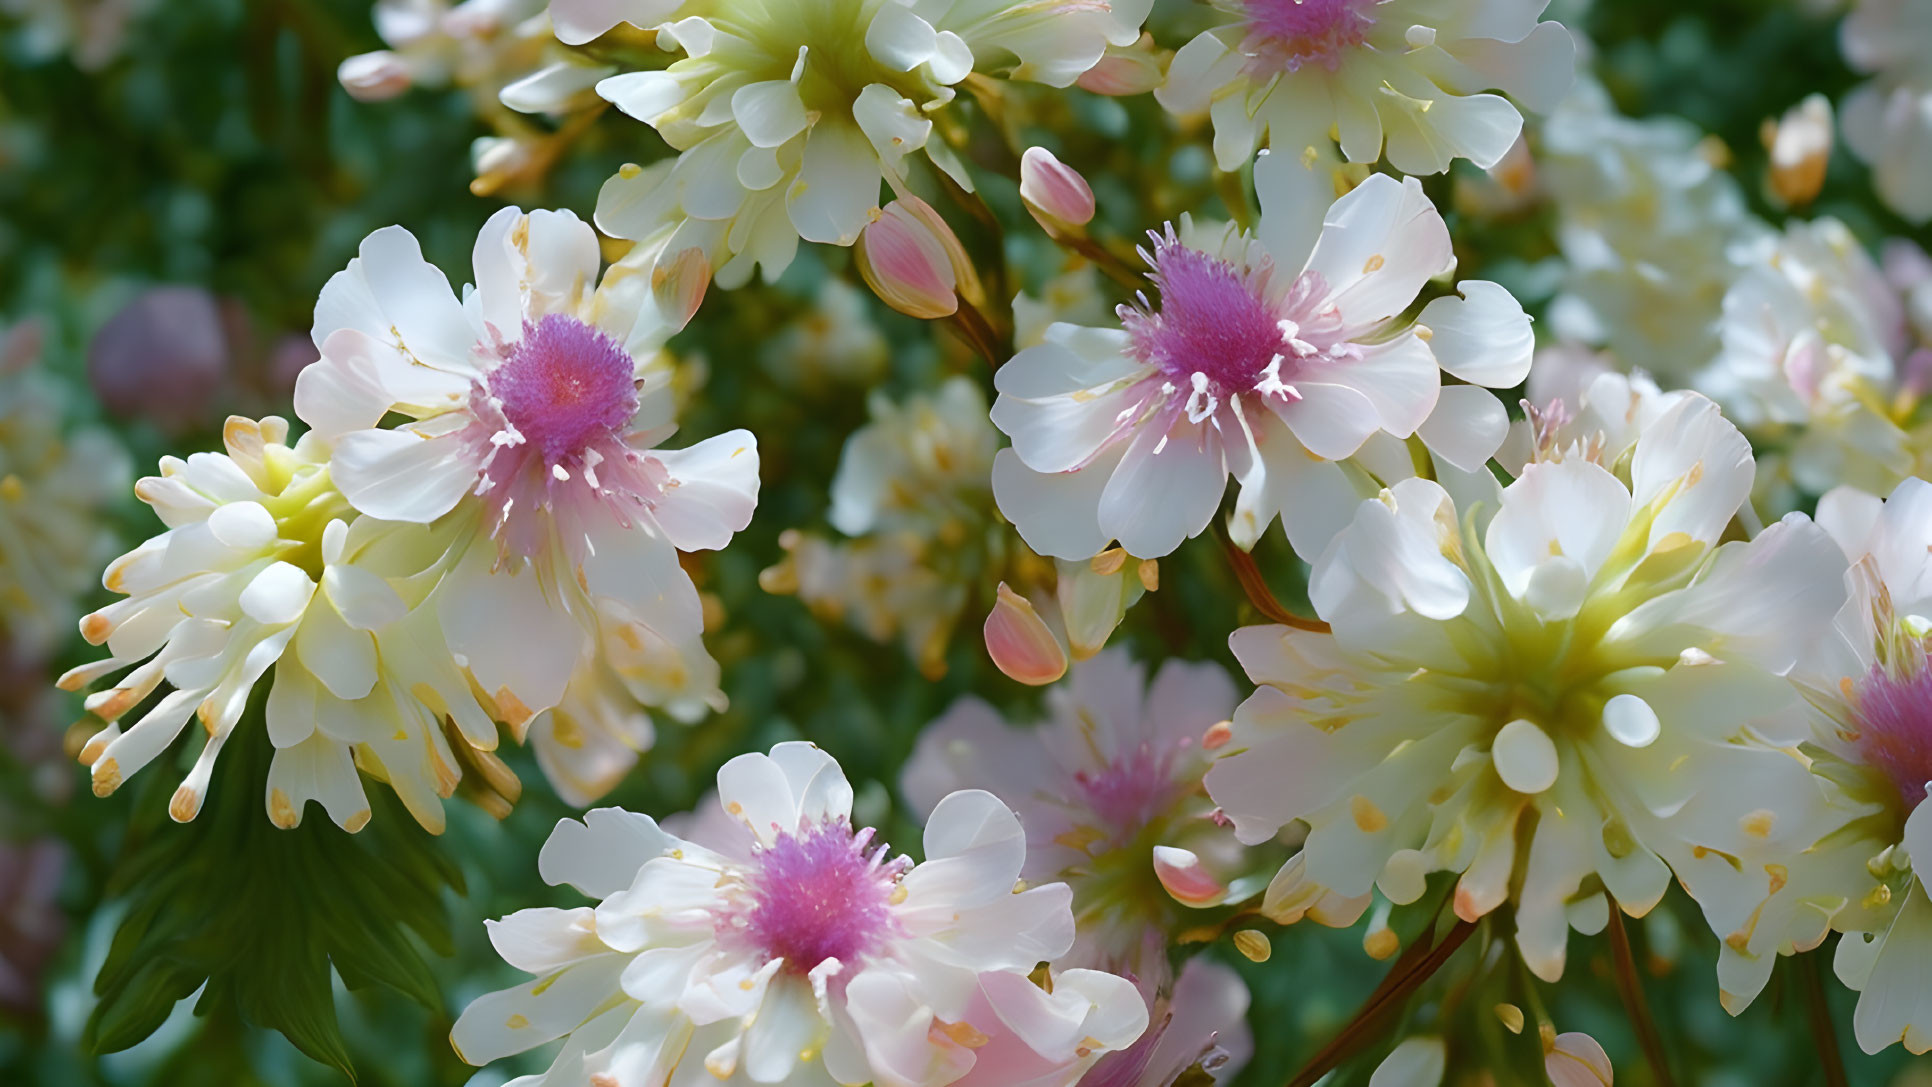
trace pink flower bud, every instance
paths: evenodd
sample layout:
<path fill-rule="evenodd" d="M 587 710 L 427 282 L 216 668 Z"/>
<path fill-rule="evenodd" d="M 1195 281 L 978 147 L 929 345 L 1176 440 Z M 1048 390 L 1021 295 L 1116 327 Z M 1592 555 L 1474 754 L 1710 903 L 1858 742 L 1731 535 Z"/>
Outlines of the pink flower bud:
<path fill-rule="evenodd" d="M 1047 149 L 1036 146 L 1028 149 L 1022 156 L 1020 194 L 1027 208 L 1050 234 L 1072 232 L 1090 221 L 1095 213 L 1095 201 L 1090 186 L 1079 173 L 1061 162 Z"/>
<path fill-rule="evenodd" d="M 863 279 L 881 300 L 899 312 L 930 320 L 950 315 L 958 310 L 957 279 L 954 259 L 949 250 L 948 239 L 934 230 L 933 222 L 950 237 L 951 231 L 935 214 L 929 219 L 906 199 L 892 201 L 862 232 L 854 254 Z M 955 237 L 950 248 L 960 248 Z"/>
<path fill-rule="evenodd" d="M 1614 1082 L 1612 1065 L 1601 1045 L 1590 1035 L 1580 1032 L 1568 1032 L 1556 1036 L 1546 1051 L 1545 1068 L 1553 1087 L 1608 1087 Z"/>
<path fill-rule="evenodd" d="M 338 67 L 338 80 L 350 96 L 360 102 L 376 102 L 393 98 L 409 89 L 412 83 L 412 76 L 407 62 L 399 54 L 384 50 L 347 57 Z"/>
<path fill-rule="evenodd" d="M 1191 851 L 1177 847 L 1155 846 L 1152 852 L 1153 867 L 1161 884 L 1176 901 L 1188 906 L 1202 908 L 1219 904 L 1228 894 L 1228 886 L 1210 873 L 1197 855 Z"/>
<path fill-rule="evenodd" d="M 91 386 L 107 411 L 120 418 L 145 418 L 164 430 L 177 431 L 214 423 L 218 417 L 210 416 L 230 370 L 230 347 L 216 298 L 200 287 L 166 286 L 149 289 L 134 299 L 100 329 L 88 349 L 88 377 Z"/>
<path fill-rule="evenodd" d="M 1131 46 L 1123 47 L 1109 46 L 1099 62 L 1078 78 L 1076 85 L 1092 93 L 1119 97 L 1150 93 L 1162 84 L 1164 76 L 1157 50 L 1150 35 L 1143 33 L 1141 39 Z"/>
<path fill-rule="evenodd" d="M 1067 657 L 1057 638 L 1029 601 L 1002 582 L 999 586 L 996 605 L 985 621 L 983 633 L 989 655 L 1002 673 L 1019 682 L 1035 686 L 1045 685 L 1059 679 L 1067 669 Z"/>

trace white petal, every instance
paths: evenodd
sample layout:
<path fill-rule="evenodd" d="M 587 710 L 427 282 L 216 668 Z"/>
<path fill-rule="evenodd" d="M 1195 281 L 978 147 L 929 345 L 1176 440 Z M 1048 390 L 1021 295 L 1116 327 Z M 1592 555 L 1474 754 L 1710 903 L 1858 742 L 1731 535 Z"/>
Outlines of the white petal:
<path fill-rule="evenodd" d="M 1510 388 L 1523 382 L 1528 375 L 1535 346 L 1529 318 L 1509 290 L 1488 281 L 1463 281 L 1456 286 L 1460 296 L 1445 296 L 1429 302 L 1417 320 L 1433 332 L 1428 344 L 1443 369 L 1463 381 L 1493 388 Z"/>
<path fill-rule="evenodd" d="M 1405 310 L 1415 299 L 1423 284 L 1455 265 L 1447 227 L 1414 178 L 1398 180 L 1375 173 L 1356 188 L 1336 201 L 1327 214 L 1319 241 L 1309 259 L 1308 268 L 1324 276 L 1332 301 L 1340 308 L 1345 328 L 1353 333 L 1371 329 Z"/>
<path fill-rule="evenodd" d="M 478 466 L 468 446 L 457 437 L 425 438 L 410 430 L 363 430 L 342 436 L 332 459 L 332 477 L 350 503 L 365 514 L 387 520 L 429 523 L 455 507 L 477 478 Z"/>
<path fill-rule="evenodd" d="M 778 147 L 805 129 L 808 122 L 804 104 L 795 85 L 788 80 L 782 79 L 752 83 L 738 88 L 731 96 L 731 107 L 734 118 L 754 147 Z"/>
<path fill-rule="evenodd" d="M 599 808 L 586 813 L 581 820 L 560 819 L 539 853 L 538 870 L 545 882 L 554 885 L 569 884 L 590 897 L 602 899 L 630 887 L 638 871 L 648 861 L 680 846 L 679 840 L 661 830 L 651 817 L 617 808 Z"/>
<path fill-rule="evenodd" d="M 315 588 L 315 582 L 301 569 L 288 563 L 279 561 L 269 565 L 253 578 L 240 594 L 239 605 L 245 615 L 266 626 L 277 626 L 293 622 L 303 615 Z"/>
<path fill-rule="evenodd" d="M 881 180 L 879 159 L 866 135 L 854 125 L 823 119 L 808 135 L 798 176 L 785 195 L 791 221 L 803 240 L 846 246 L 853 245 L 873 212 L 877 211 Z"/>
<path fill-rule="evenodd" d="M 1491 751 L 1498 774 L 1506 785 L 1517 792 L 1533 794 L 1545 791 L 1556 781 L 1559 769 L 1558 755 L 1553 742 L 1543 730 L 1529 720 L 1517 719 L 1506 724 L 1497 734 Z"/>

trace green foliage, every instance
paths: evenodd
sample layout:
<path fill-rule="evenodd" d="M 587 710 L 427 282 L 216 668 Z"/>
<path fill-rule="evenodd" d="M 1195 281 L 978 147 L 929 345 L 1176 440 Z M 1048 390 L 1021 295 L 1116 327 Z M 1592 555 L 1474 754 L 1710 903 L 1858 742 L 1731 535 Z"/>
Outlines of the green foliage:
<path fill-rule="evenodd" d="M 294 830 L 279 830 L 262 812 L 271 750 L 257 704 L 237 727 L 203 812 L 192 823 L 175 825 L 166 814 L 165 776 L 152 775 L 137 805 L 134 825 L 108 890 L 129 906 L 94 985 L 99 998 L 82 1042 L 100 1054 L 126 1049 L 152 1034 L 180 1001 L 205 985 L 195 1013 L 230 1012 L 253 1025 L 279 1031 L 303 1053 L 354 1078 L 354 1063 L 337 1021 L 331 971 L 352 991 L 382 984 L 436 1012 L 442 1007 L 438 984 L 418 945 L 419 940 L 441 956 L 453 953 L 444 889 L 463 892 L 461 872 L 386 790 L 370 789 L 375 813 L 370 825 L 352 836 L 315 812 Z"/>

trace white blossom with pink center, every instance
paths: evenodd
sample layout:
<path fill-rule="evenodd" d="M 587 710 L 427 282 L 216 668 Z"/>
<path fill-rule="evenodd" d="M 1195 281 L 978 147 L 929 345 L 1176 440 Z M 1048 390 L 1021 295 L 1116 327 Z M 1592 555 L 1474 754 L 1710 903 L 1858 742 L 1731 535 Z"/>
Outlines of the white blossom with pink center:
<path fill-rule="evenodd" d="M 1853 563 L 1846 576 L 1849 598 L 1833 625 L 1792 675 L 1815 711 L 1813 733 L 1803 750 L 1837 817 L 1817 845 L 1791 860 L 1786 894 L 1767 904 L 1765 923 L 1813 934 L 1829 926 L 1844 932 L 1835 962 L 1839 978 L 1861 992 L 1853 1027 L 1861 1048 L 1873 1054 L 1899 1041 L 1914 1054 L 1932 1050 L 1932 984 L 1923 967 L 1932 951 L 1932 905 L 1916 861 L 1932 857 L 1932 804 L 1924 803 L 1932 777 L 1932 484 L 1909 478 L 1884 499 L 1844 486 L 1827 493 L 1818 505 L 1818 521 Z"/>
<path fill-rule="evenodd" d="M 1139 1083 L 1145 1067 L 1186 1056 L 1180 1067 L 1206 1060 L 1226 1079 L 1238 1071 L 1252 1045 L 1242 1017 L 1247 993 L 1239 978 L 1204 961 L 1184 994 L 1167 960 L 1170 934 L 1190 922 L 1184 906 L 1211 906 L 1260 890 L 1266 878 L 1239 878 L 1256 863 L 1214 814 L 1200 784 L 1210 760 L 1209 732 L 1233 714 L 1237 693 L 1225 670 L 1211 663 L 1166 662 L 1149 685 L 1145 668 L 1117 647 L 1073 665 L 1069 679 L 1046 692 L 1048 719 L 1038 727 L 1011 727 L 990 705 L 968 695 L 927 728 L 902 773 L 902 792 L 922 816 L 956 789 L 984 788 L 1013 806 L 1028 832 L 1027 882 L 1063 881 L 1072 888 L 1077 934 L 1073 948 L 1055 964 L 1121 973 L 1137 979 L 1158 1028 L 1131 1050 L 1108 1058 L 1093 1074 L 1110 1083 Z M 1195 1015 L 1206 1007 L 1235 1007 L 1230 1016 Z M 1187 859 L 1163 870 L 1156 856 Z"/>
<path fill-rule="evenodd" d="M 1263 145 L 1299 159 L 1307 148 L 1328 149 L 1333 129 L 1348 160 L 1372 164 L 1387 150 L 1389 164 L 1407 175 L 1443 172 L 1454 158 L 1466 158 L 1486 169 L 1502 159 L 1522 128 L 1522 116 L 1511 100 L 1484 91 L 1498 88 L 1538 113 L 1555 106 L 1574 77 L 1575 43 L 1560 23 L 1538 21 L 1548 0 L 1210 0 L 1226 18 L 1178 50 L 1157 97 L 1168 110 L 1182 114 L 1211 113 L 1216 160 L 1223 170 L 1238 169 Z"/>
<path fill-rule="evenodd" d="M 599 247 L 593 230 L 569 213 L 503 209 L 486 223 L 475 246 L 475 283 L 459 301 L 407 232 L 392 226 L 365 238 L 359 257 L 327 284 L 318 303 L 314 336 L 322 359 L 302 372 L 295 394 L 297 412 L 335 446 L 331 472 L 349 502 L 365 514 L 393 521 L 473 524 L 449 553 L 440 614 L 450 645 L 513 728 L 559 702 L 578 665 L 613 628 L 638 634 L 628 641 L 665 646 L 682 665 L 658 673 L 684 679 L 652 697 L 717 705 L 716 670 L 701 644 L 702 614 L 696 588 L 678 563 L 679 552 L 721 548 L 750 520 L 758 488 L 756 440 L 746 431 L 731 431 L 678 451 L 657 448 L 675 429 L 663 343 L 693 312 L 709 273 L 694 253 L 652 265 L 659 254 L 638 251 L 599 277 Z M 391 412 L 412 420 L 392 429 L 378 425 Z"/>
<path fill-rule="evenodd" d="M 1129 981 L 1093 970 L 1063 970 L 1049 993 L 1027 977 L 1041 962 L 1063 956 L 1074 938 L 1067 886 L 1019 887 L 1026 839 L 1013 812 L 985 791 L 956 792 L 937 805 L 925 835 L 926 862 L 916 865 L 850 822 L 852 790 L 834 759 L 809 743 L 784 743 L 765 754 L 740 755 L 719 771 L 717 805 L 733 826 L 704 833 L 715 848 L 671 835 L 649 817 L 607 807 L 559 824 L 538 859 L 544 878 L 602 900 L 594 907 L 527 909 L 490 925 L 491 939 L 504 958 L 537 979 L 473 1001 L 451 1033 L 462 1057 L 477 1065 L 563 1037 L 564 1045 L 547 1071 L 524 1081 L 535 1087 L 649 1087 L 733 1083 L 939 1087 L 972 1075 L 1025 1070 L 997 1082 L 1069 1086 L 1106 1053 L 1130 1045 L 1147 1026 L 1145 1007 Z"/>
<path fill-rule="evenodd" d="M 1278 515 L 1298 553 L 1313 559 L 1340 527 L 1369 476 L 1339 466 L 1379 432 L 1402 440 L 1416 434 L 1457 468 L 1480 469 L 1508 430 L 1506 412 L 1485 386 L 1504 389 L 1523 380 L 1533 351 L 1528 317 L 1505 289 L 1473 280 L 1425 306 L 1415 324 L 1400 319 L 1428 282 L 1455 267 L 1447 228 L 1416 182 L 1374 175 L 1334 203 L 1319 226 L 1296 199 L 1296 165 L 1272 154 L 1255 167 L 1262 214 L 1255 234 L 1197 229 L 1184 217 L 1144 251 L 1160 298 L 1120 309 L 1121 328 L 1051 327 L 1045 343 L 1019 353 L 997 372 L 993 420 L 1014 442 L 994 463 L 998 505 L 1036 552 L 1066 559 L 1088 558 L 1114 540 L 1136 557 L 1159 558 L 1208 527 L 1231 475 L 1242 485 L 1229 530 L 1237 543 L 1249 548 Z M 1442 370 L 1470 384 L 1443 389 Z"/>

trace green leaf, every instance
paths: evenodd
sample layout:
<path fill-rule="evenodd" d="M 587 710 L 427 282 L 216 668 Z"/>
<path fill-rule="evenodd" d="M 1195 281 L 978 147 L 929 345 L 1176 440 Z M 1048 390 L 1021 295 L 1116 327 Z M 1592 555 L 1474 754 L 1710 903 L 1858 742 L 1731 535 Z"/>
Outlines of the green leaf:
<path fill-rule="evenodd" d="M 313 806 L 301 826 L 286 831 L 271 824 L 262 805 L 271 753 L 258 699 L 227 745 L 203 810 L 191 824 L 175 824 L 165 815 L 172 783 L 163 772 L 149 774 L 109 891 L 125 899 L 127 910 L 94 985 L 100 999 L 85 1030 L 84 1043 L 99 1054 L 127 1048 L 152 1034 L 179 1001 L 207 984 L 195 1008 L 197 1016 L 228 1011 L 253 1025 L 279 1031 L 305 1055 L 354 1079 L 354 1067 L 335 1012 L 332 969 L 352 991 L 382 985 L 439 1012 L 443 1004 L 421 944 L 444 956 L 452 952 L 444 888 L 463 893 L 461 873 L 385 788 L 371 784 L 372 820 L 359 834 L 344 833 Z"/>

